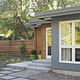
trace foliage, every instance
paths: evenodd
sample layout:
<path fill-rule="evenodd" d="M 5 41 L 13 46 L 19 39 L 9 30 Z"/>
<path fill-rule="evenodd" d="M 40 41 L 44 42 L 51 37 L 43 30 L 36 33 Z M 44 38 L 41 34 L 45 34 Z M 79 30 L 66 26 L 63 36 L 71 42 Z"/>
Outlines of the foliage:
<path fill-rule="evenodd" d="M 80 0 L 0 0 L 0 33 L 3 33 L 9 35 L 5 38 L 12 40 L 11 39 L 13 40 L 18 39 L 24 40 L 25 39 L 33 39 L 34 30 L 32 29 L 26 29 L 25 23 L 26 24 L 27 24 L 31 18 L 36 17 L 32 14 L 35 14 L 35 12 L 40 11 L 52 10 L 56 9 L 69 7 L 78 6 L 80 5 Z"/>
<path fill-rule="evenodd" d="M 20 53 L 23 55 L 26 53 L 26 50 L 23 40 L 22 43 L 19 48 Z"/>
<path fill-rule="evenodd" d="M 39 11 L 52 10 L 56 9 L 69 7 L 78 6 L 80 5 L 80 0 L 31 0 L 32 4 L 32 10 L 35 12 Z"/>
<path fill-rule="evenodd" d="M 30 1 L 28 0 L 5 0 L 5 2 L 4 1 L 4 0 L 1 1 L 2 8 L 1 9 L 3 8 L 3 11 L 0 11 L 1 12 L 0 15 L 0 27 L 1 31 L 0 32 L 3 33 L 7 34 L 10 29 L 12 32 L 9 36 L 11 36 L 11 39 L 13 36 L 13 39 L 24 39 L 22 40 L 27 39 L 31 39 L 33 36 L 28 35 L 32 33 L 34 34 L 31 30 L 26 28 L 25 24 L 27 24 L 31 16 L 30 17 L 29 11 L 30 13 L 29 9 Z M 6 7 L 4 9 L 3 6 L 2 1 L 3 3 L 6 3 Z"/>
<path fill-rule="evenodd" d="M 0 58 L 3 60 L 8 60 L 9 59 L 9 55 L 10 54 L 7 53 L 3 54 Z"/>
<path fill-rule="evenodd" d="M 39 51 L 39 55 L 41 55 L 42 51 L 40 49 Z"/>
<path fill-rule="evenodd" d="M 37 54 L 36 50 L 32 50 L 31 53 L 31 55 L 37 55 Z"/>
<path fill-rule="evenodd" d="M 68 7 L 79 6 L 80 4 L 80 0 L 56 0 L 57 2 L 57 8 L 64 8 Z"/>
<path fill-rule="evenodd" d="M 31 0 L 32 4 L 32 10 L 35 12 L 39 11 L 43 11 L 51 9 L 54 9 L 54 0 Z"/>

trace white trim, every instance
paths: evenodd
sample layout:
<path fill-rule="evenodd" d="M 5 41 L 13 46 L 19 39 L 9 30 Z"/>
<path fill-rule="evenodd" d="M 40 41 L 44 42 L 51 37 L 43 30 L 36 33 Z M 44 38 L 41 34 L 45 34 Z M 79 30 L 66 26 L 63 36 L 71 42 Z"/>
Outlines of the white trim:
<path fill-rule="evenodd" d="M 59 62 L 61 62 L 61 47 L 60 49 L 61 45 L 61 23 L 59 23 Z"/>
<path fill-rule="evenodd" d="M 59 24 L 64 23 L 69 23 L 76 22 L 80 22 L 80 20 L 67 20 L 63 21 L 60 21 Z"/>
<path fill-rule="evenodd" d="M 74 20 L 70 21 L 60 21 L 59 24 L 59 62 L 62 63 L 69 63 L 76 64 L 80 64 L 80 62 L 78 60 L 76 63 L 75 58 L 75 50 L 76 48 L 80 48 L 80 45 L 75 45 L 75 22 L 80 22 L 80 20 Z M 72 23 L 72 45 L 61 45 L 61 24 L 64 23 Z M 62 61 L 61 58 L 61 48 L 71 48 L 72 50 L 72 61 Z"/>
<path fill-rule="evenodd" d="M 75 22 L 72 22 L 72 62 L 75 62 Z"/>
<path fill-rule="evenodd" d="M 48 30 L 52 28 L 46 28 L 46 58 L 50 58 L 52 57 L 48 55 Z"/>

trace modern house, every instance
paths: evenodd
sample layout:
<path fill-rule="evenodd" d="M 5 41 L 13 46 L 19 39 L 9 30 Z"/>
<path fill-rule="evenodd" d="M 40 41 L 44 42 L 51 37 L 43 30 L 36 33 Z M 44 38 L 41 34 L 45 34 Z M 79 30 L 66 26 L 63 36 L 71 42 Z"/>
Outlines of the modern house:
<path fill-rule="evenodd" d="M 42 58 L 51 58 L 51 68 L 55 70 L 57 69 L 60 70 L 69 70 L 80 71 L 80 8 L 79 6 L 77 7 L 65 8 L 63 9 L 47 11 L 42 12 L 38 12 L 37 11 L 36 16 L 38 18 L 30 20 L 30 23 L 34 26 L 36 34 L 35 32 L 36 37 L 35 35 L 36 47 L 37 51 L 40 50 L 42 50 Z"/>

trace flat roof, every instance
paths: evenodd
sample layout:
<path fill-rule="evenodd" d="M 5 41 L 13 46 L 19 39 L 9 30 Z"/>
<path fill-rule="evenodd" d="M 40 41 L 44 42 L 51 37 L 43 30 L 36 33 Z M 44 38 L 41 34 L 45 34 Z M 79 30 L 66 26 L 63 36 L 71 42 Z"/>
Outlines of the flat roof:
<path fill-rule="evenodd" d="M 54 10 L 44 11 L 40 12 L 36 12 L 36 17 L 39 18 L 45 18 L 54 17 L 66 15 L 76 14 L 80 13 L 80 6 L 76 6 L 78 7 L 72 7 L 60 9 Z"/>

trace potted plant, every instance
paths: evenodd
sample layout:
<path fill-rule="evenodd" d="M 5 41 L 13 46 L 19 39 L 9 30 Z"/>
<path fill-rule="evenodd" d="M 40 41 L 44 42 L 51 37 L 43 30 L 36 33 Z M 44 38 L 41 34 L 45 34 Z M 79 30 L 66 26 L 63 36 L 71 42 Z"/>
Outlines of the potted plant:
<path fill-rule="evenodd" d="M 38 59 L 41 59 L 41 50 L 39 50 Z"/>
<path fill-rule="evenodd" d="M 34 60 L 36 59 L 37 54 L 36 50 L 32 50 L 31 53 L 31 59 Z"/>

